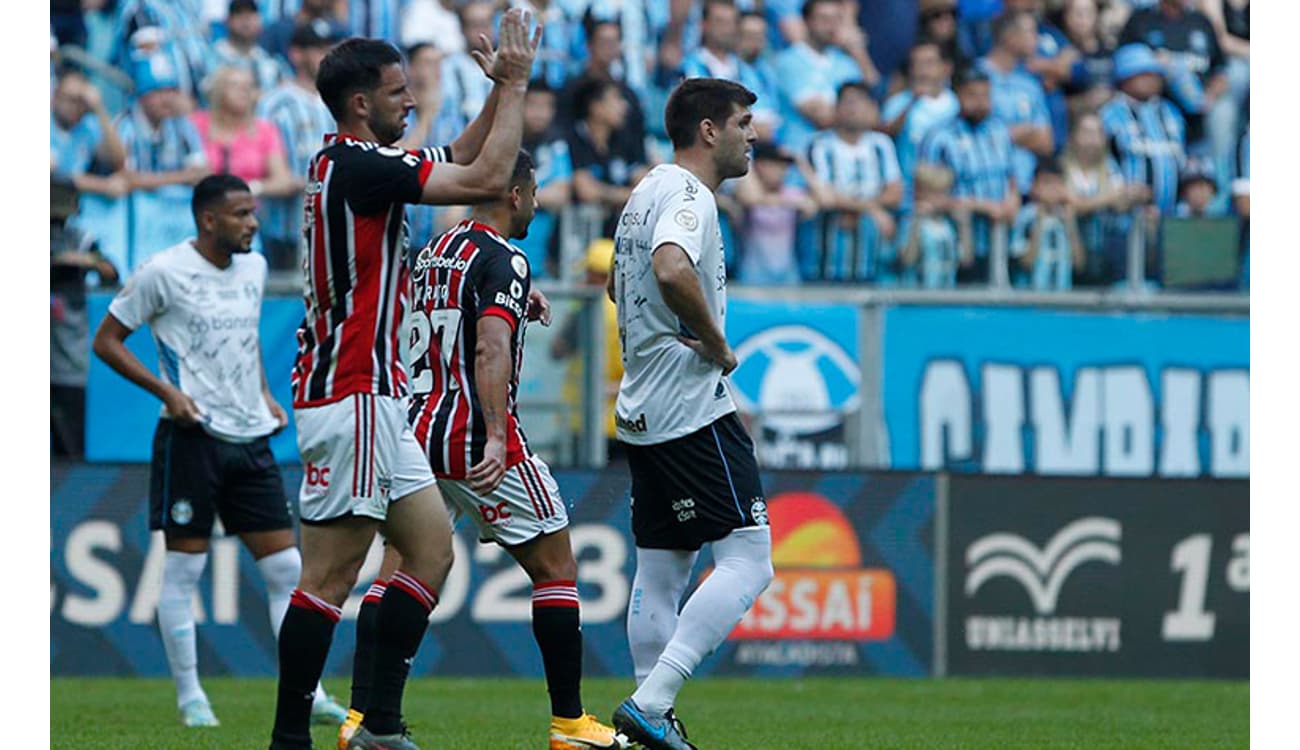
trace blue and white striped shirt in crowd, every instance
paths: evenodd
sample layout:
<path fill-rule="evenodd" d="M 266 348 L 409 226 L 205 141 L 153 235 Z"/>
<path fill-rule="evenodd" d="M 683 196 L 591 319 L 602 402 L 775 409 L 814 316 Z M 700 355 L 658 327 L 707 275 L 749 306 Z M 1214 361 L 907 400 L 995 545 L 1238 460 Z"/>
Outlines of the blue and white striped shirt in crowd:
<path fill-rule="evenodd" d="M 581 12 L 569 13 L 558 0 L 552 0 L 544 11 L 528 0 L 512 0 L 511 6 L 531 10 L 535 21 L 545 23 L 541 42 L 535 58 L 532 74 L 533 79 L 543 79 L 554 91 L 561 89 L 575 69 L 575 61 L 582 59 L 585 54 L 585 39 L 581 26 Z"/>
<path fill-rule="evenodd" d="M 154 129 L 137 104 L 118 118 L 118 133 L 127 154 L 126 168 L 135 172 L 156 173 L 173 172 L 206 165 L 207 161 L 201 138 L 198 131 L 189 118 L 182 116 L 167 118 Z"/>
<path fill-rule="evenodd" d="M 441 82 L 443 93 L 443 104 L 434 123 L 431 139 L 442 145 L 453 142 L 482 109 L 493 85 L 470 54 L 467 52 L 446 56 L 441 63 Z"/>
<path fill-rule="evenodd" d="M 684 78 L 716 78 L 728 80 L 744 85 L 758 97 L 751 110 L 756 120 L 776 121 L 778 105 L 775 89 L 770 89 L 758 70 L 734 53 L 729 54 L 724 58 L 719 58 L 708 49 L 703 47 L 685 56 L 682 65 L 682 74 Z"/>
<path fill-rule="evenodd" d="M 976 126 L 959 116 L 933 128 L 923 141 L 920 156 L 920 162 L 942 165 L 953 171 L 955 179 L 951 194 L 956 197 L 1000 201 L 1007 198 L 1008 190 L 1015 181 L 1012 159 L 1012 145 L 1008 129 L 998 118 L 990 116 Z M 977 216 L 973 220 L 974 252 L 977 257 L 986 256 L 990 248 L 989 223 L 985 217 Z"/>
<path fill-rule="evenodd" d="M 289 68 L 281 61 L 260 47 L 254 46 L 250 55 L 245 56 L 234 47 L 228 39 L 221 39 L 212 45 L 208 70 L 209 76 L 221 67 L 234 67 L 246 69 L 252 73 L 256 85 L 264 94 L 272 89 L 284 78 L 292 74 Z"/>
<path fill-rule="evenodd" d="M 780 140 L 788 148 L 798 152 L 804 151 L 817 129 L 798 109 L 799 105 L 814 99 L 835 103 L 840 87 L 845 83 L 862 80 L 861 72 L 851 57 L 838 47 L 829 47 L 823 52 L 818 52 L 805 43 L 799 43 L 776 55 L 775 64 L 781 96 L 781 110 L 783 125 Z"/>
<path fill-rule="evenodd" d="M 1018 288 L 1028 288 L 1037 291 L 1064 291 L 1072 288 L 1073 264 L 1073 248 L 1069 233 L 1062 218 L 1051 213 L 1042 217 L 1038 238 L 1038 253 L 1031 269 L 1025 270 L 1018 262 L 1012 274 L 1013 283 Z M 1035 225 L 1039 223 L 1041 207 L 1033 203 L 1022 206 L 1018 213 L 1011 232 L 1009 244 L 1009 255 L 1017 260 L 1029 252 Z"/>
<path fill-rule="evenodd" d="M 1044 127 L 1050 131 L 1052 125 L 1045 92 L 1037 78 L 1021 70 L 1015 70 L 1004 73 L 984 57 L 976 65 L 990 77 L 993 114 L 1009 128 L 1026 124 Z M 1022 192 L 1027 192 L 1032 181 L 1037 162 L 1037 156 L 1026 148 L 1015 146 L 1013 150 L 1013 161 L 1018 187 Z"/>
<path fill-rule="evenodd" d="M 880 195 L 889 184 L 902 181 L 901 170 L 893 142 L 887 135 L 873 131 L 863 133 L 856 143 L 845 141 L 835 131 L 824 131 L 813 137 L 809 150 L 809 160 L 817 176 L 837 193 L 846 194 L 858 199 L 871 199 Z"/>
<path fill-rule="evenodd" d="M 313 90 L 305 89 L 290 79 L 261 98 L 257 111 L 259 116 L 273 123 L 278 129 L 284 144 L 291 174 L 305 177 L 311 160 L 322 146 L 324 136 L 335 129 L 333 118 L 318 94 Z M 263 198 L 261 202 L 263 213 L 262 233 L 268 238 L 283 241 L 296 241 L 301 233 L 302 211 L 302 194 L 284 198 Z"/>
<path fill-rule="evenodd" d="M 114 52 L 113 63 L 129 71 L 132 52 L 131 36 L 142 28 L 157 27 L 162 31 L 165 40 L 162 45 L 163 50 L 172 57 L 179 80 L 180 90 L 201 95 L 200 84 L 206 75 L 210 55 L 205 35 L 206 29 L 201 19 L 200 0 L 123 0 L 119 3 L 115 36 L 118 46 Z"/>
<path fill-rule="evenodd" d="M 1102 107 L 1100 114 L 1104 128 L 1126 180 L 1131 183 L 1148 185 L 1152 190 L 1154 202 L 1163 214 L 1171 214 L 1177 204 L 1179 175 L 1185 159 L 1186 126 L 1183 116 L 1171 102 L 1160 97 L 1140 102 L 1120 92 Z"/>
<path fill-rule="evenodd" d="M 348 25 L 352 35 L 387 40 L 395 45 L 399 43 L 402 13 L 409 0 L 348 0 Z"/>
<path fill-rule="evenodd" d="M 283 18 L 295 16 L 300 9 L 302 0 L 258 0 L 258 6 L 264 22 L 264 27 L 272 24 Z"/>
<path fill-rule="evenodd" d="M 50 124 L 50 141 L 52 174 L 69 178 L 87 173 L 94 161 L 96 152 L 103 137 L 98 119 L 92 114 L 87 114 L 70 129 L 63 129 L 51 113 Z"/>
<path fill-rule="evenodd" d="M 908 112 L 898 136 L 898 158 L 907 188 L 904 200 L 905 207 L 911 203 L 910 188 L 921 145 L 925 137 L 934 126 L 956 117 L 959 111 L 959 106 L 955 93 L 945 88 L 939 95 L 932 97 L 923 97 L 913 105 L 915 94 L 911 89 L 900 92 L 890 97 L 882 107 L 882 120 L 888 122 Z"/>

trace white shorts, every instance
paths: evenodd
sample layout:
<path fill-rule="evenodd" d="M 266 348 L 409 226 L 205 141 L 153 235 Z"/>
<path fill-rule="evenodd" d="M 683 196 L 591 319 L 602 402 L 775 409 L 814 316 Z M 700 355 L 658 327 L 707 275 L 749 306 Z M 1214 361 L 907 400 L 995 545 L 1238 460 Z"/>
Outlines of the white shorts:
<path fill-rule="evenodd" d="M 435 480 L 427 460 L 407 423 L 407 403 L 401 399 L 356 393 L 332 404 L 294 409 L 298 444 L 305 472 L 300 492 L 300 517 L 303 523 L 322 523 L 350 516 L 364 516 L 382 521 L 386 519 L 389 504 L 434 484 Z"/>
<path fill-rule="evenodd" d="M 455 519 L 465 516 L 472 518 L 477 527 L 480 541 L 495 541 L 504 546 L 515 546 L 528 542 L 540 535 L 559 531 L 568 525 L 567 512 L 556 483 L 543 459 L 534 455 L 509 468 L 497 489 L 486 498 L 473 493 L 466 480 L 438 478 L 438 485 Z"/>

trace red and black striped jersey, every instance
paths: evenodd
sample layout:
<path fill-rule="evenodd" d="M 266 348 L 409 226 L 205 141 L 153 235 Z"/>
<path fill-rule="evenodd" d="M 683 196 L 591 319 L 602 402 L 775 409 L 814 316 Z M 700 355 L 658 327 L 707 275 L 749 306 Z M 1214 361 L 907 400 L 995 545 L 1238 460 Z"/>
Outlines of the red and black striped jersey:
<path fill-rule="evenodd" d="M 511 326 L 511 372 L 507 404 L 507 468 L 531 455 L 515 411 L 526 324 L 526 309 L 530 286 L 530 271 L 526 253 L 513 246 L 492 227 L 467 219 L 433 240 L 421 250 L 415 262 L 412 280 L 413 297 L 408 360 L 412 381 L 409 422 L 429 458 L 435 476 L 464 480 L 470 468 L 482 460 L 487 433 L 475 384 L 477 321 L 484 316 L 499 316 Z"/>
<path fill-rule="evenodd" d="M 297 332 L 298 352 L 292 378 L 294 407 L 326 404 L 359 392 L 401 398 L 407 394 L 407 378 L 398 352 L 399 330 L 407 305 L 409 286 L 403 204 L 419 202 L 423 186 L 436 163 L 451 161 L 449 148 L 429 148 L 413 151 L 359 140 L 345 134 L 330 134 L 309 165 L 304 204 L 304 318 Z"/>

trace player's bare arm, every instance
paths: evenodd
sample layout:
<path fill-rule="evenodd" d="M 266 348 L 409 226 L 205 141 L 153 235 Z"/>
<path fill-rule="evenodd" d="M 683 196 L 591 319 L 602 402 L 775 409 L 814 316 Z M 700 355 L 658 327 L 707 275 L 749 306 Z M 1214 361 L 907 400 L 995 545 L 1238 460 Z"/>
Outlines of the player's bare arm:
<path fill-rule="evenodd" d="M 125 339 L 133 332 L 111 314 L 107 314 L 96 333 L 93 344 L 93 352 L 117 373 L 162 400 L 171 416 L 178 421 L 187 424 L 195 424 L 203 420 L 203 415 L 196 403 L 187 395 L 154 375 L 125 345 Z"/>
<path fill-rule="evenodd" d="M 431 204 L 450 204 L 481 203 L 497 198 L 506 190 L 512 168 L 521 143 L 523 131 L 522 106 L 534 58 L 540 42 L 543 26 L 539 23 L 531 39 L 528 34 L 528 13 L 513 8 L 502 20 L 500 35 L 500 44 L 495 56 L 492 69 L 498 82 L 493 90 L 497 100 L 492 115 L 491 125 L 480 150 L 469 164 L 448 164 L 432 171 L 424 185 L 420 203 Z M 460 146 L 452 144 L 452 156 L 456 159 Z"/>
<path fill-rule="evenodd" d="M 725 375 L 737 367 L 737 360 L 707 305 L 695 268 L 685 250 L 674 243 L 664 243 L 655 249 L 652 261 L 656 281 L 667 306 L 698 338 L 694 339 L 679 337 L 683 343 L 696 351 L 699 355 L 721 367 Z"/>
<path fill-rule="evenodd" d="M 261 377 L 262 392 L 263 398 L 267 405 L 272 415 L 276 420 L 278 425 L 277 432 L 288 425 L 288 418 L 287 414 L 282 407 L 275 399 L 270 390 L 269 384 L 266 376 L 264 363 L 259 358 L 259 366 Z"/>
<path fill-rule="evenodd" d="M 475 356 L 475 382 L 487 434 L 483 460 L 471 469 L 467 476 L 471 489 L 480 495 L 488 495 L 500 485 L 506 470 L 506 416 L 511 367 L 511 331 L 509 323 L 496 315 L 487 315 L 477 321 L 477 340 Z"/>

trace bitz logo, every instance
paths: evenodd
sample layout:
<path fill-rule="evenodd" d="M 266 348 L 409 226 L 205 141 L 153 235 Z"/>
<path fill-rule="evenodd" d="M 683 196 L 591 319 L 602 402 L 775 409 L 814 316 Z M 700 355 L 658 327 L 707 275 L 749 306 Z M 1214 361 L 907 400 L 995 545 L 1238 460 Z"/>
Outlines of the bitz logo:
<path fill-rule="evenodd" d="M 1004 532 L 989 534 L 971 543 L 965 554 L 967 569 L 964 591 L 968 599 L 974 598 L 987 581 L 1001 576 L 1015 580 L 1026 592 L 1037 616 L 995 615 L 970 615 L 965 619 L 966 646 L 973 651 L 1052 651 L 1083 652 L 1119 650 L 1121 621 L 1117 618 L 1079 617 L 1055 617 L 1062 586 L 1076 569 L 1087 562 L 1102 562 L 1117 566 L 1121 561 L 1121 525 L 1117 520 L 1101 517 L 1085 517 L 1072 522 L 1061 529 L 1040 549 L 1021 536 Z"/>

